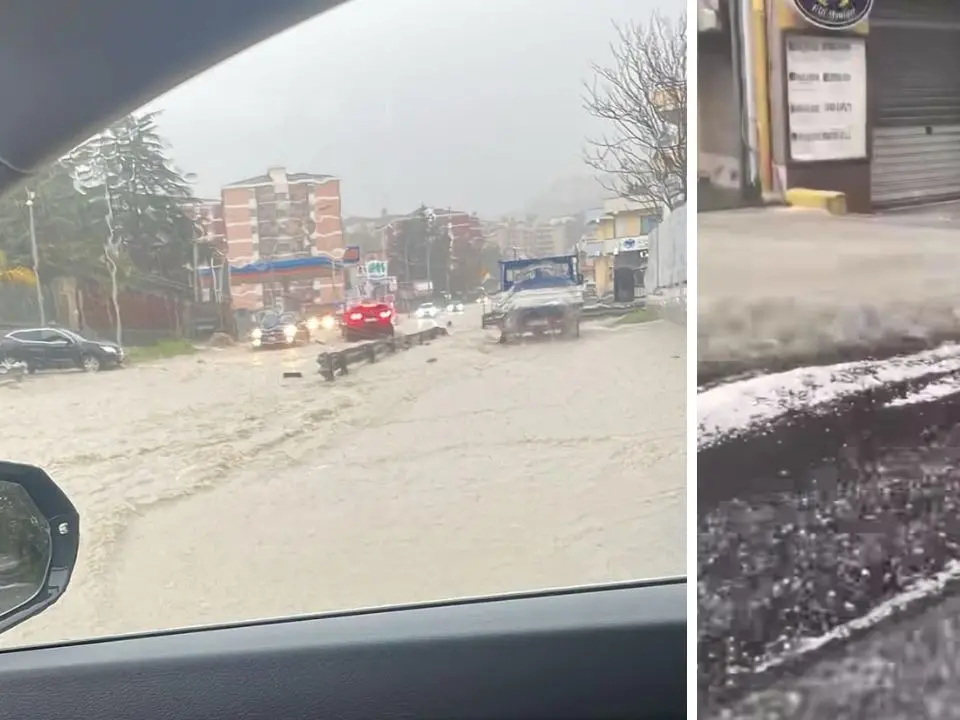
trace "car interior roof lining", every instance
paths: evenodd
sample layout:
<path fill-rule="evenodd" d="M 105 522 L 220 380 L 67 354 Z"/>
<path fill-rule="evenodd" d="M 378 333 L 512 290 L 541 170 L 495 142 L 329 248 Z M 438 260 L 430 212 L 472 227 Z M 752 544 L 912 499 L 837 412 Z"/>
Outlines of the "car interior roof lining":
<path fill-rule="evenodd" d="M 345 0 L 275 0 L 265 3 L 252 0 L 167 0 L 160 2 L 141 0 L 96 0 L 78 3 L 13 0 L 0 5 L 0 163 L 0 192 L 10 188 L 51 159 L 64 153 L 117 118 L 140 107 L 197 74 L 256 43 L 339 4 Z"/>

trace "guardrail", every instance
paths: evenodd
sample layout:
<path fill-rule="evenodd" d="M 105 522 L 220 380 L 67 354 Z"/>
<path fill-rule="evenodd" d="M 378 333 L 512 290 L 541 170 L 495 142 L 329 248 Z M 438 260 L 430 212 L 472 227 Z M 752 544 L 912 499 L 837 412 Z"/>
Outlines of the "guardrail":
<path fill-rule="evenodd" d="M 640 308 L 646 307 L 646 300 L 638 300 L 630 303 L 601 304 L 584 306 L 581 311 L 581 319 L 591 319 L 607 317 L 617 317 L 626 315 Z"/>
<path fill-rule="evenodd" d="M 374 363 L 384 356 L 389 355 L 421 345 L 427 344 L 437 338 L 450 335 L 446 327 L 436 326 L 421 331 L 405 334 L 398 334 L 391 338 L 373 340 L 346 347 L 339 350 L 322 352 L 316 357 L 320 374 L 328 381 L 332 381 L 339 375 L 349 375 L 349 366 L 363 362 Z"/>
<path fill-rule="evenodd" d="M 590 305 L 584 305 L 581 309 L 580 316 L 581 320 L 587 320 L 608 317 L 618 317 L 626 315 L 637 309 L 646 307 L 646 300 L 640 299 L 630 303 L 601 303 Z M 504 318 L 504 313 L 499 311 L 494 311 L 483 314 L 481 323 L 483 329 L 498 327 L 500 322 Z"/>

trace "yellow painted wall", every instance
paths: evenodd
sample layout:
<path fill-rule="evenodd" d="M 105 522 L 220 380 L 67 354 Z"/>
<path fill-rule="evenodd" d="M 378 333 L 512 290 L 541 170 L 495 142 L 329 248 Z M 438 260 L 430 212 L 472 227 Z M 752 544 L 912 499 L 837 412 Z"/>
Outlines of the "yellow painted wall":
<path fill-rule="evenodd" d="M 606 293 L 612 292 L 611 270 L 614 260 L 613 256 L 600 256 L 595 259 L 594 266 L 594 280 L 596 284 L 598 294 L 602 296 Z"/>
<path fill-rule="evenodd" d="M 649 214 L 636 211 L 619 212 L 615 217 L 601 217 L 597 235 L 599 240 L 607 240 L 622 237 L 630 237 L 642 235 L 641 217 Z"/>

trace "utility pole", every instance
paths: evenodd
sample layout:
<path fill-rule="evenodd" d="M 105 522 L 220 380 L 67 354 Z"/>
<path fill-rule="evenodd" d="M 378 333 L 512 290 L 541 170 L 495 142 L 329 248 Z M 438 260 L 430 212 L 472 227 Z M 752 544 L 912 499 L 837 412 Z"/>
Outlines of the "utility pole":
<path fill-rule="evenodd" d="M 39 257 L 36 234 L 34 208 L 35 192 L 29 189 L 26 190 L 27 197 L 26 204 L 28 209 L 31 246 L 33 267 L 35 276 L 37 297 L 39 312 L 40 326 L 46 326 L 44 304 L 42 287 L 40 282 L 39 265 Z"/>
<path fill-rule="evenodd" d="M 199 264 L 199 247 L 200 238 L 194 238 L 192 245 L 193 282 L 194 290 L 194 302 L 199 304 L 201 297 L 201 290 L 200 286 L 201 282 L 201 278 Z"/>

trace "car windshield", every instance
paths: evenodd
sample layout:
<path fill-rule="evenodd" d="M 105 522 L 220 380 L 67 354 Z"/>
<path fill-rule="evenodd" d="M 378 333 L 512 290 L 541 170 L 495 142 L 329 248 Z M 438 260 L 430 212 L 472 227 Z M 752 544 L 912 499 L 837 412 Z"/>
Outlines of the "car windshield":
<path fill-rule="evenodd" d="M 0 436 L 0 458 L 43 465 L 80 509 L 82 537 L 77 569 L 62 601 L 0 637 L 0 648 L 371 607 L 683 575 L 686 570 L 686 317 L 664 314 L 657 301 L 686 294 L 686 205 L 667 190 L 687 182 L 685 113 L 661 109 L 655 96 L 663 82 L 686 97 L 686 18 L 682 0 L 529 0 L 491 4 L 477 0 L 349 0 L 210 69 L 105 126 L 0 198 L 0 324 L 4 329 L 53 327 L 98 341 L 89 345 L 6 342 L 0 360 L 23 358 L 23 374 L 4 371 L 0 392 L 9 420 Z M 544 293 L 501 311 L 503 262 L 538 258 L 510 281 L 546 275 Z M 617 301 L 588 309 L 570 290 L 580 273 Z M 664 217 L 646 252 L 618 241 L 637 237 L 651 216 Z M 98 98 L 93 77 L 64 108 Z M 180 68 L 183 48 L 171 42 L 165 60 Z M 593 237 L 605 250 L 596 256 L 583 250 Z M 624 148 L 619 166 L 603 143 Z"/>
<path fill-rule="evenodd" d="M 265 329 L 271 329 L 277 326 L 282 322 L 282 318 L 281 314 L 273 311 L 267 311 L 262 314 L 259 321 L 261 326 Z"/>

